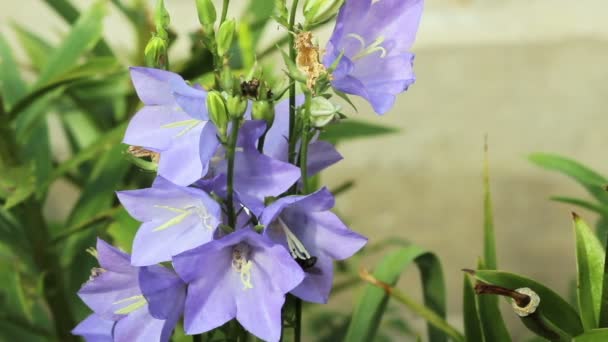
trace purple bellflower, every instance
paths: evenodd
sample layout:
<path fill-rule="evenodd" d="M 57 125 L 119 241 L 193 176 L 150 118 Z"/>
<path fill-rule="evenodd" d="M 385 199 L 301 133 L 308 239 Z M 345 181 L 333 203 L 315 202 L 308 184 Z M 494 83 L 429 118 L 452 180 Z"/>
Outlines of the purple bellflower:
<path fill-rule="evenodd" d="M 273 123 L 266 136 L 264 147 L 264 153 L 274 159 L 286 162 L 288 161 L 288 155 L 289 117 L 289 103 L 287 99 L 278 103 L 275 107 L 276 116 Z M 308 167 L 308 175 L 312 176 L 319 172 L 343 159 L 341 155 L 332 144 L 324 141 L 317 141 L 315 136 L 311 142 L 308 149 L 307 163 Z M 300 96 L 296 98 L 296 105 L 302 105 L 304 101 L 304 97 Z"/>
<path fill-rule="evenodd" d="M 366 238 L 347 228 L 337 216 L 329 211 L 334 205 L 334 198 L 328 190 L 324 188 L 314 193 L 306 196 L 290 196 L 279 199 L 265 209 L 259 221 L 265 226 L 265 235 L 288 250 L 296 261 L 301 265 L 305 272 L 305 277 L 301 284 L 290 292 L 294 295 L 309 302 L 326 303 L 331 290 L 333 279 L 333 260 L 342 260 L 351 256 L 364 246 L 368 242 Z"/>
<path fill-rule="evenodd" d="M 184 316 L 184 326 L 187 334 L 196 334 L 206 332 L 222 325 L 234 318 L 247 330 L 262 339 L 269 341 L 278 341 L 281 333 L 281 310 L 287 293 L 297 286 L 302 280 L 304 275 L 300 267 L 282 246 L 274 244 L 250 228 L 244 228 L 194 249 L 173 257 L 173 264 L 178 274 L 188 285 Z"/>
<path fill-rule="evenodd" d="M 151 188 L 118 192 L 117 196 L 130 215 L 143 223 L 136 234 L 133 245 L 133 253 L 131 257 L 131 263 L 135 266 L 145 266 L 171 260 L 171 257 L 185 251 L 199 246 L 213 239 L 214 233 L 221 219 L 221 209 L 218 203 L 202 190 L 190 187 L 184 187 L 176 185 L 158 176 Z"/>
<path fill-rule="evenodd" d="M 182 314 L 185 298 L 185 285 L 175 273 L 161 266 L 137 267 L 132 266 L 129 255 L 111 246 L 102 240 L 98 239 L 97 246 L 97 256 L 101 268 L 95 269 L 91 279 L 79 290 L 78 294 L 83 301 L 94 311 L 94 315 L 89 317 L 74 329 L 74 333 L 85 337 L 90 336 L 90 341 L 102 341 L 110 327 L 109 320 L 114 322 L 111 331 L 111 341 L 124 342 L 168 341 L 174 328 Z"/>
<path fill-rule="evenodd" d="M 99 316 L 95 314 L 91 314 L 80 323 L 72 330 L 72 334 L 76 335 L 81 336 L 88 342 L 113 342 L 113 337 L 112 335 L 115 324 L 115 321 L 109 320 L 104 319 Z"/>
<path fill-rule="evenodd" d="M 205 103 L 207 94 L 204 90 L 189 86 L 178 74 L 158 69 L 139 67 L 131 67 L 131 78 L 137 94 L 145 106 L 132 118 L 127 129 L 123 142 L 130 145 L 141 147 L 160 154 L 158 174 L 176 184 L 186 186 L 191 184 L 206 174 L 209 160 L 218 144 L 215 127 L 210 123 Z"/>
<path fill-rule="evenodd" d="M 257 151 L 257 141 L 265 131 L 266 123 L 262 121 L 246 120 L 240 128 L 235 157 L 234 184 L 234 192 L 239 201 L 256 215 L 260 215 L 264 207 L 264 201 L 265 197 L 277 196 L 286 191 L 299 179 L 301 174 L 299 168 L 286 162 L 278 160 Z M 225 158 L 225 149 L 220 145 L 212 160 L 207 177 L 197 184 L 207 191 L 224 196 L 226 191 L 227 160 Z"/>
<path fill-rule="evenodd" d="M 377 114 L 384 114 L 393 106 L 396 95 L 406 90 L 415 80 L 413 69 L 414 55 L 408 51 L 414 42 L 423 7 L 423 0 L 347 0 L 339 12 L 334 31 L 327 45 L 323 63 L 328 68 L 340 57 L 339 63 L 333 74 L 332 86 L 342 92 L 363 97 L 370 102 Z"/>

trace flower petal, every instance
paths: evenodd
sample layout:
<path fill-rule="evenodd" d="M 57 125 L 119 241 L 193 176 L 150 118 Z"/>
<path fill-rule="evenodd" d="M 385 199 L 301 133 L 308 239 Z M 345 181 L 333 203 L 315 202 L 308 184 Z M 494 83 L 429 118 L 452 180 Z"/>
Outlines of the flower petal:
<path fill-rule="evenodd" d="M 106 320 L 95 314 L 91 314 L 76 326 L 71 332 L 72 334 L 77 335 L 84 337 L 87 342 L 113 342 L 112 334 L 115 322 L 111 320 Z"/>

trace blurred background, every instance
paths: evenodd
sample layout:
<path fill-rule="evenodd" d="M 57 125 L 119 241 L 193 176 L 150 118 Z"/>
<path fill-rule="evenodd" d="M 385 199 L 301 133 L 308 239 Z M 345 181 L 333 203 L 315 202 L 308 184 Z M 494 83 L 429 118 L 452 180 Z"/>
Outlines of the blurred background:
<path fill-rule="evenodd" d="M 351 117 L 397 127 L 400 132 L 378 138 L 346 142 L 338 148 L 346 159 L 325 173 L 323 180 L 331 188 L 351 179 L 356 185 L 338 199 L 337 209 L 353 228 L 374 240 L 396 236 L 412 241 L 438 254 L 442 261 L 447 284 L 449 320 L 457 326 L 462 325 L 461 304 L 462 268 L 475 266 L 482 249 L 482 172 L 484 135 L 488 137 L 491 184 L 493 196 L 499 268 L 525 275 L 545 283 L 561 294 L 567 294 L 575 273 L 574 243 L 570 214 L 574 207 L 549 201 L 551 195 L 589 198 L 583 189 L 563 176 L 540 169 L 528 161 L 527 156 L 534 152 L 549 152 L 571 157 L 604 174 L 608 174 L 608 159 L 605 152 L 608 117 L 604 108 L 608 91 L 608 70 L 605 66 L 608 54 L 608 2 L 601 0 L 427 0 L 415 47 L 417 82 L 398 101 L 393 111 L 379 119 L 363 101 L 355 101 L 360 111 Z M 10 24 L 18 23 L 52 42 L 58 42 L 68 28 L 64 21 L 40 0 L 0 1 L 0 30 L 13 46 L 20 45 Z M 199 27 L 193 0 L 165 0 L 178 38 L 170 53 L 172 59 L 189 56 L 188 34 Z M 104 26 L 104 37 L 120 58 L 138 53 L 133 43 L 136 34 L 113 6 Z M 66 217 L 78 198 L 78 190 L 62 180 L 53 183 L 44 211 L 46 215 L 60 220 Z M 417 297 L 421 288 L 413 269 L 398 283 L 401 289 Z M 337 310 L 351 311 L 350 292 L 333 297 L 328 306 Z M 50 130 L 57 155 L 67 154 L 65 137 L 55 130 Z M 510 312 L 504 312 L 517 340 L 523 329 Z M 331 32 L 331 27 L 325 27 L 316 35 L 322 47 Z M 277 25 L 270 24 L 264 32 L 275 39 L 282 33 Z M 246 1 L 234 0 L 232 17 L 244 7 Z M 592 213 L 576 209 L 586 220 L 593 222 L 596 218 Z M 80 8 L 87 8 L 93 1 L 71 1 Z M 376 257 L 363 259 L 362 265 L 373 267 Z M 18 60 L 25 61 L 24 51 L 15 49 Z"/>

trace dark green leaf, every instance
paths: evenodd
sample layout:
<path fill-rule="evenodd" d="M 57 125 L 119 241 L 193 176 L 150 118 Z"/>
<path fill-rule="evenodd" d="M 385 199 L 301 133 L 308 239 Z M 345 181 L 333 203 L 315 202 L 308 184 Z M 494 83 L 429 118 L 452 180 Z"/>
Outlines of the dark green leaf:
<path fill-rule="evenodd" d="M 486 269 L 497 269 L 497 264 L 495 234 L 494 228 L 490 186 L 488 153 L 487 141 L 486 143 L 484 153 L 483 183 L 484 193 L 484 255 L 483 262 Z"/>
<path fill-rule="evenodd" d="M 483 282 L 511 289 L 516 289 L 526 287 L 530 288 L 539 295 L 541 300 L 539 308 L 542 312 L 554 325 L 559 327 L 571 336 L 576 336 L 583 332 L 583 326 L 576 310 L 563 299 L 553 291 L 541 284 L 533 280 L 514 274 L 500 271 L 482 270 L 475 271 L 475 278 Z"/>
<path fill-rule="evenodd" d="M 476 305 L 476 296 L 471 282 L 468 275 L 464 275 L 463 294 L 463 314 L 465 335 L 468 341 L 483 341 L 481 325 Z"/>
<path fill-rule="evenodd" d="M 320 139 L 336 144 L 336 143 L 346 141 L 362 138 L 367 138 L 396 133 L 400 131 L 396 128 L 360 121 L 352 119 L 348 119 L 332 125 L 328 125 L 321 134 Z"/>
<path fill-rule="evenodd" d="M 477 308 L 481 324 L 481 328 L 485 341 L 506 342 L 511 342 L 511 337 L 506 326 L 499 307 L 499 297 L 488 295 L 481 295 L 477 297 Z M 484 269 L 485 266 L 482 260 L 479 260 L 478 269 Z"/>
<path fill-rule="evenodd" d="M 442 270 L 438 260 L 435 255 L 416 246 L 410 245 L 386 256 L 374 272 L 375 278 L 392 286 L 396 284 L 400 276 L 412 262 L 416 262 L 421 272 L 425 302 L 428 308 L 438 316 L 445 319 L 445 293 Z M 388 302 L 389 296 L 385 291 L 372 285 L 367 285 L 363 294 L 357 302 L 345 341 L 371 341 L 375 336 Z M 429 325 L 429 341 L 446 341 L 446 335 L 434 327 Z"/>
<path fill-rule="evenodd" d="M 551 200 L 558 202 L 574 205 L 597 213 L 601 215 L 608 215 L 608 207 L 606 207 L 589 202 L 585 200 L 575 198 L 558 196 L 553 196 L 555 197 L 551 197 Z"/>
<path fill-rule="evenodd" d="M 5 39 L 0 33 L 0 94 L 2 94 L 4 104 L 8 109 L 14 107 L 12 106 L 27 93 L 27 86 L 21 77 L 17 63 L 13 56 L 11 48 Z"/>
<path fill-rule="evenodd" d="M 586 331 L 596 328 L 598 325 L 602 292 L 604 264 L 605 254 L 602 246 L 593 232 L 581 218 L 574 214 L 574 228 L 576 240 L 577 266 L 577 274 L 578 284 L 577 288 L 579 309 L 583 325 Z"/>
<path fill-rule="evenodd" d="M 45 0 L 45 2 L 61 16 L 65 20 L 70 24 L 75 24 L 79 18 L 80 14 L 76 7 L 71 4 L 69 0 Z M 109 46 L 102 40 L 95 46 L 94 51 L 96 55 L 100 55 L 111 56 L 113 53 Z"/>
<path fill-rule="evenodd" d="M 77 20 L 68 35 L 60 44 L 48 58 L 48 61 L 40 74 L 35 87 L 37 88 L 45 85 L 77 64 L 78 59 L 86 52 L 90 50 L 101 38 L 102 34 L 102 22 L 107 12 L 107 6 L 105 1 L 97 1 L 83 14 Z"/>
<path fill-rule="evenodd" d="M 34 69 L 38 71 L 42 69 L 45 65 L 49 56 L 52 52 L 53 46 L 38 35 L 28 30 L 22 25 L 15 23 L 13 25 L 16 35 L 25 51 Z"/>
<path fill-rule="evenodd" d="M 608 341 L 608 329 L 604 328 L 605 329 L 595 329 L 587 332 L 581 335 L 577 336 L 573 339 L 573 342 L 603 342 Z"/>

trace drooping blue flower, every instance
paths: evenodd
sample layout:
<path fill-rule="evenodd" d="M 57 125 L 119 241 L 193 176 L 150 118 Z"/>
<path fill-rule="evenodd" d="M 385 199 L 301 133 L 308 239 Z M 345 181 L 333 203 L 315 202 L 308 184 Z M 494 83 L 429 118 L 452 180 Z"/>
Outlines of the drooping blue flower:
<path fill-rule="evenodd" d="M 328 190 L 324 188 L 314 193 L 306 196 L 288 196 L 279 199 L 265 209 L 259 221 L 265 226 L 265 235 L 276 243 L 285 247 L 305 271 L 305 277 L 301 284 L 290 292 L 296 296 L 307 301 L 321 303 L 326 303 L 330 293 L 333 281 L 333 260 L 342 260 L 351 256 L 363 247 L 368 242 L 366 238 L 347 228 L 344 224 L 336 215 L 329 211 L 334 205 L 334 198 Z"/>
<path fill-rule="evenodd" d="M 257 216 L 264 208 L 265 197 L 278 196 L 289 189 L 300 177 L 300 168 L 286 162 L 278 160 L 261 153 L 257 149 L 257 142 L 265 130 L 266 125 L 264 121 L 247 120 L 240 126 L 235 157 L 234 182 L 234 192 L 237 199 Z M 205 179 L 197 184 L 207 191 L 216 193 L 223 197 L 226 193 L 227 161 L 225 157 L 226 152 L 224 147 L 220 145 L 217 149 Z"/>
<path fill-rule="evenodd" d="M 145 266 L 171 260 L 172 256 L 201 245 L 213 239 L 213 235 L 221 219 L 221 209 L 218 203 L 202 190 L 190 187 L 184 187 L 176 185 L 158 175 L 151 188 L 118 192 L 117 196 L 130 215 L 143 223 L 136 234 L 133 244 L 133 253 L 131 257 L 131 263 L 135 266 Z"/>
<path fill-rule="evenodd" d="M 203 333 L 218 327 L 235 318 L 247 330 L 262 339 L 269 341 L 278 341 L 281 334 L 281 310 L 287 293 L 297 286 L 303 280 L 303 273 L 300 267 L 283 247 L 272 243 L 250 228 L 245 228 L 174 257 L 173 262 L 176 271 L 188 285 L 184 317 L 184 326 L 187 334 Z"/>
<path fill-rule="evenodd" d="M 97 246 L 97 257 L 101 267 L 95 270 L 90 280 L 82 286 L 78 293 L 81 299 L 94 311 L 94 315 L 74 329 L 74 333 L 82 336 L 105 337 L 105 332 L 109 325 L 106 321 L 113 321 L 112 340 L 119 342 L 127 342 L 168 341 L 183 311 L 185 296 L 185 285 L 175 273 L 161 266 L 136 267 L 131 265 L 130 256 L 109 245 L 102 240 L 98 239 Z M 100 332 L 95 332 L 91 325 L 96 322 L 103 325 Z"/>
<path fill-rule="evenodd" d="M 323 63 L 329 68 L 343 52 L 343 55 L 333 75 L 332 86 L 342 92 L 363 97 L 370 103 L 378 114 L 384 114 L 393 106 L 396 95 L 406 90 L 415 80 L 413 69 L 414 56 L 409 50 L 415 39 L 423 7 L 423 0 L 347 0 L 339 12 L 334 31 L 327 45 Z"/>
<path fill-rule="evenodd" d="M 205 103 L 207 94 L 204 90 L 189 86 L 182 77 L 174 73 L 162 70 L 142 67 L 131 67 L 131 78 L 137 94 L 145 106 L 132 118 L 127 129 L 123 142 L 130 145 L 142 147 L 160 154 L 158 174 L 176 184 L 186 186 L 191 184 L 206 174 L 209 160 L 219 143 L 215 127 L 210 123 Z"/>

